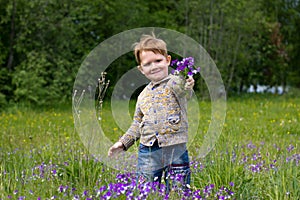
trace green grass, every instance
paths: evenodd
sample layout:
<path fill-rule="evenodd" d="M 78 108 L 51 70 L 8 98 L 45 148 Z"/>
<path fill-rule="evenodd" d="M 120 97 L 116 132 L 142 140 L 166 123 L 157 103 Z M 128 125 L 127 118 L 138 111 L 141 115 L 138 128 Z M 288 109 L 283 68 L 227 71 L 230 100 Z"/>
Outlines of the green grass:
<path fill-rule="evenodd" d="M 223 131 L 213 150 L 204 158 L 195 160 L 202 141 L 202 137 L 207 131 L 210 121 L 210 102 L 206 101 L 199 102 L 200 115 L 199 120 L 200 125 L 196 139 L 189 147 L 193 170 L 191 187 L 195 190 L 202 189 L 214 183 L 213 194 L 207 199 L 214 199 L 219 190 L 223 187 L 229 188 L 235 195 L 231 198 L 242 199 L 297 199 L 300 195 L 300 110 L 300 98 L 281 96 L 264 96 L 256 95 L 245 98 L 232 98 L 227 101 L 227 113 Z M 107 167 L 92 156 L 84 146 L 74 128 L 71 106 L 66 106 L 65 108 L 39 109 L 21 107 L 9 109 L 0 113 L 0 139 L 1 143 L 0 150 L 0 199 L 17 199 L 24 196 L 28 199 L 49 199 L 53 198 L 62 199 L 72 199 L 78 194 L 82 200 L 88 197 L 95 197 L 99 188 L 120 181 L 116 176 L 125 172 Z M 112 115 L 109 102 L 105 102 L 103 109 L 101 126 L 108 138 L 114 142 L 124 133 L 116 124 Z M 131 113 L 132 115 L 134 102 L 131 102 Z M 152 199 L 158 198 L 157 194 L 152 194 Z M 120 195 L 120 199 L 125 199 L 125 195 Z M 132 151 L 137 149 L 132 147 Z"/>

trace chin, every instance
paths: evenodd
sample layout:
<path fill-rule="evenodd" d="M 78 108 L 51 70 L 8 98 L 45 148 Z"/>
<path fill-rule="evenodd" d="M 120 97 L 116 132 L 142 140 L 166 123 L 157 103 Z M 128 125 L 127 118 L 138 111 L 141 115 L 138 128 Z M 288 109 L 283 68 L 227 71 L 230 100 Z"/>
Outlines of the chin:
<path fill-rule="evenodd" d="M 160 75 L 153 76 L 149 76 L 148 79 L 150 79 L 152 81 L 157 82 L 167 77 L 169 75 L 164 75 L 160 74 Z"/>

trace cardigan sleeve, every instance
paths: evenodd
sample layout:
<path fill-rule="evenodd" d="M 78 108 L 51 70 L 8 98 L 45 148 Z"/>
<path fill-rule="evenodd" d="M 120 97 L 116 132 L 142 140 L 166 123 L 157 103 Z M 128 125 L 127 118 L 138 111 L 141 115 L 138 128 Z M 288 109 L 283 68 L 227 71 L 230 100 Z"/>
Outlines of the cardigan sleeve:
<path fill-rule="evenodd" d="M 130 127 L 126 132 L 119 140 L 124 146 L 124 149 L 125 151 L 129 149 L 135 142 L 136 141 L 140 138 L 140 125 L 142 121 L 143 115 L 139 106 L 139 102 L 138 100 L 136 107 L 133 119 L 133 121 Z"/>
<path fill-rule="evenodd" d="M 172 90 L 177 97 L 182 98 L 190 99 L 192 97 L 193 91 L 192 89 L 185 89 L 185 82 L 186 84 L 184 77 L 179 76 L 175 76 L 173 74 L 167 84 Z"/>

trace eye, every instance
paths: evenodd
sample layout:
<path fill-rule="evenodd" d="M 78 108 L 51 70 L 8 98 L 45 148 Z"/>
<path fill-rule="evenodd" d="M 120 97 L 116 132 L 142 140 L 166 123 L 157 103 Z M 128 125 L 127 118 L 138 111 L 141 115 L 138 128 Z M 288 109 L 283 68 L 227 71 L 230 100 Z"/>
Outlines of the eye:
<path fill-rule="evenodd" d="M 155 60 L 155 63 L 159 63 L 163 60 L 162 59 L 159 59 Z"/>
<path fill-rule="evenodd" d="M 151 63 L 147 63 L 142 65 L 144 67 L 148 67 L 152 64 Z"/>

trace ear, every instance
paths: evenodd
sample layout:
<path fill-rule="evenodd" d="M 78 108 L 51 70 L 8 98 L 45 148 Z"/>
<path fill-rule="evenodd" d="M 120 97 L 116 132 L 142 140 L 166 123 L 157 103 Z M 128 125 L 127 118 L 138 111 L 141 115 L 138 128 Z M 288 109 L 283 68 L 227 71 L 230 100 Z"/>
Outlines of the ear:
<path fill-rule="evenodd" d="M 169 66 L 171 62 L 171 56 L 169 54 L 166 58 L 166 60 L 168 64 Z"/>
<path fill-rule="evenodd" d="M 144 72 L 141 66 L 139 64 L 137 67 L 139 71 L 143 74 L 144 74 Z"/>

